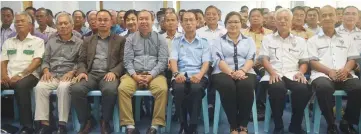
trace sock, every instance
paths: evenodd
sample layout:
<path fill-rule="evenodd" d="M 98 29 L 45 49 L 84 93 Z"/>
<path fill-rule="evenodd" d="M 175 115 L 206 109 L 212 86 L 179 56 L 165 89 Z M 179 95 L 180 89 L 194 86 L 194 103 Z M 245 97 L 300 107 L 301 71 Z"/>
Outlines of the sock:
<path fill-rule="evenodd" d="M 128 130 L 130 127 L 130 129 L 134 129 L 136 127 L 133 125 L 127 125 Z"/>
<path fill-rule="evenodd" d="M 157 130 L 158 130 L 158 126 L 153 126 L 152 124 L 151 128 L 153 128 Z"/>

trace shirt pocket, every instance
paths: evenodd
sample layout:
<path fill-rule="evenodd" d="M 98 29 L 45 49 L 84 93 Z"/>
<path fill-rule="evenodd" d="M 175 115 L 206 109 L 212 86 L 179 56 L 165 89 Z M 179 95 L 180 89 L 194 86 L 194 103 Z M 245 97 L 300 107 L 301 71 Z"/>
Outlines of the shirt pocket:
<path fill-rule="evenodd" d="M 317 47 L 318 56 L 320 57 L 324 56 L 327 51 L 328 51 L 329 47 L 328 45 L 321 45 Z"/>
<path fill-rule="evenodd" d="M 279 60 L 279 56 L 280 50 L 278 46 L 268 46 L 270 59 L 274 59 Z"/>
<path fill-rule="evenodd" d="M 75 56 L 77 53 L 73 51 L 77 51 L 75 50 L 76 48 L 75 47 L 67 46 L 65 47 L 61 50 L 62 52 L 62 53 L 67 60 L 73 61 L 74 60 L 76 56 Z"/>
<path fill-rule="evenodd" d="M 136 44 L 138 45 L 134 45 L 133 48 L 134 52 L 134 56 L 144 55 L 144 45 L 142 44 Z"/>
<path fill-rule="evenodd" d="M 295 58 L 300 58 L 300 53 L 301 51 L 299 49 L 295 48 L 289 48 L 288 51 L 291 55 L 292 56 Z"/>
<path fill-rule="evenodd" d="M 347 53 L 348 49 L 348 46 L 343 45 L 339 45 L 339 44 L 335 46 L 337 49 L 337 53 Z"/>
<path fill-rule="evenodd" d="M 21 52 L 23 53 L 23 57 L 24 59 L 22 60 L 32 60 L 34 55 L 34 50 L 30 49 L 25 49 Z"/>
<path fill-rule="evenodd" d="M 16 55 L 18 51 L 16 50 L 18 49 L 10 49 L 8 50 L 7 51 L 7 55 L 9 59 L 13 59 Z"/>

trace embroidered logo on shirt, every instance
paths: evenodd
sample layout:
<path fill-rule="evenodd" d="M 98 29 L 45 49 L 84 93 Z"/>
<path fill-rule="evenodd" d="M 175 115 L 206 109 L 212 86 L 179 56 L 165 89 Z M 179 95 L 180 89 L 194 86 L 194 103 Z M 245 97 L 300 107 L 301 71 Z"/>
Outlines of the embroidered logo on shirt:
<path fill-rule="evenodd" d="M 17 50 L 15 49 L 11 49 L 13 50 L 7 50 L 7 54 L 10 55 L 16 54 Z"/>
<path fill-rule="evenodd" d="M 357 34 L 355 38 L 354 36 L 354 40 L 361 40 L 361 37 L 358 35 Z"/>
<path fill-rule="evenodd" d="M 342 46 L 344 43 L 344 41 L 343 40 L 339 40 Z"/>
<path fill-rule="evenodd" d="M 34 54 L 34 50 L 24 50 L 23 53 L 27 55 L 31 55 Z"/>

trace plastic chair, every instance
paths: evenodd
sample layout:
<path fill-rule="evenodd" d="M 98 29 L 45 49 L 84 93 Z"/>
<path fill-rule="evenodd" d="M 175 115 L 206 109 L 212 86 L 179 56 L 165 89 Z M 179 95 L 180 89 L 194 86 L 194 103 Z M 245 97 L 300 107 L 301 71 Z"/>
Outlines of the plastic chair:
<path fill-rule="evenodd" d="M 94 97 L 94 102 L 92 110 L 93 111 L 93 115 L 98 123 L 99 119 L 100 121 L 100 113 L 99 109 L 100 103 L 100 98 L 102 95 L 101 91 L 97 90 L 98 91 L 92 91 L 88 92 L 88 96 L 90 96 Z M 119 132 L 119 114 L 117 104 L 116 105 L 114 108 L 113 116 L 114 132 Z M 79 131 L 80 129 L 80 124 L 74 107 L 71 107 L 72 119 L 73 124 L 73 128 L 75 131 Z"/>
<path fill-rule="evenodd" d="M 347 96 L 347 93 L 345 91 L 341 90 L 336 90 L 333 95 L 335 96 L 336 104 L 336 120 L 339 121 L 342 119 L 341 115 L 342 107 L 342 96 Z M 321 113 L 317 99 L 316 97 L 314 104 L 314 134 L 318 134 L 319 132 L 320 123 L 321 117 Z M 360 133 L 361 129 L 361 114 L 360 112 L 360 117 L 358 125 L 358 130 Z"/>
<path fill-rule="evenodd" d="M 205 89 L 205 95 L 202 100 L 202 113 L 204 125 L 204 132 L 205 134 L 209 133 L 209 121 L 208 104 L 207 93 L 207 89 Z M 166 132 L 170 133 L 171 127 L 171 114 L 172 108 L 173 96 L 170 94 L 168 98 L 167 115 L 167 121 Z"/>
<path fill-rule="evenodd" d="M 141 97 L 148 96 L 153 96 L 151 92 L 152 91 L 146 90 L 137 90 L 133 95 L 133 97 L 136 97 L 135 100 L 136 98 L 135 103 L 136 103 L 135 106 L 135 121 L 139 121 L 140 119 L 140 108 L 139 108 L 141 104 Z M 122 129 L 122 133 L 125 133 L 126 127 L 123 126 Z M 162 128 L 160 132 L 162 133 L 167 130 L 164 129 L 166 128 Z M 168 98 L 168 102 L 169 104 L 169 100 Z M 168 123 L 167 121 L 167 125 L 168 127 Z M 167 112 L 168 114 L 168 111 Z"/>
<path fill-rule="evenodd" d="M 16 100 L 14 97 L 13 101 L 14 115 L 14 121 L 18 121 L 19 119 L 19 111 Z M 2 92 L 1 90 L 1 94 L 2 98 L 4 96 L 10 95 L 14 95 L 15 91 L 13 90 L 3 90 Z"/>
<path fill-rule="evenodd" d="M 218 133 L 219 122 L 223 108 L 221 103 L 220 96 L 218 91 L 216 91 L 215 109 L 214 115 L 213 128 L 213 133 L 216 134 Z M 256 97 L 254 92 L 254 99 L 252 107 L 252 114 L 253 118 L 254 132 L 256 134 L 258 134 L 258 123 L 257 114 L 256 101 Z"/>
<path fill-rule="evenodd" d="M 269 126 L 271 117 L 271 113 L 272 113 L 270 104 L 269 100 L 269 96 L 267 94 L 266 105 L 265 117 L 264 126 L 264 132 L 268 133 L 269 129 Z M 310 104 L 307 104 L 306 108 L 304 110 L 304 115 L 306 128 L 306 132 L 309 133 L 310 133 L 310 125 L 309 112 L 308 105 Z M 291 91 L 288 90 L 287 94 L 291 97 Z"/>

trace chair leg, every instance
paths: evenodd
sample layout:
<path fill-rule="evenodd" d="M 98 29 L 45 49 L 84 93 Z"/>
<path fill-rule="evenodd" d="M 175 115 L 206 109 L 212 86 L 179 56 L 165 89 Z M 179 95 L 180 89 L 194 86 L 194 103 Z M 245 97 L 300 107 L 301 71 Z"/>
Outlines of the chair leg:
<path fill-rule="evenodd" d="M 256 134 L 260 133 L 258 131 L 258 120 L 257 113 L 256 100 L 256 96 L 254 92 L 254 99 L 252 107 L 252 113 L 253 119 L 254 129 L 254 133 Z"/>
<path fill-rule="evenodd" d="M 19 110 L 15 96 L 13 98 L 14 114 L 14 120 L 17 121 L 19 120 Z"/>
<path fill-rule="evenodd" d="M 93 113 L 94 111 L 93 115 L 95 118 L 98 123 L 100 120 L 100 110 L 99 112 L 100 106 L 100 97 L 96 96 L 94 98 Z"/>
<path fill-rule="evenodd" d="M 136 122 L 140 120 L 140 116 L 141 102 L 141 97 L 135 96 L 133 97 L 137 97 L 135 99 L 135 104 L 136 102 L 135 107 L 135 120 Z"/>
<path fill-rule="evenodd" d="M 314 134 L 318 134 L 319 132 L 320 123 L 321 117 L 321 113 L 318 102 L 317 98 L 315 96 L 314 107 L 314 112 L 315 110 L 314 115 Z"/>
<path fill-rule="evenodd" d="M 336 102 L 336 120 L 339 121 L 340 121 L 342 117 L 341 118 L 342 114 L 341 112 L 342 110 L 342 96 L 335 96 Z"/>
<path fill-rule="evenodd" d="M 119 107 L 118 102 L 117 100 L 116 105 L 114 108 L 113 117 L 113 122 L 114 132 L 118 133 L 120 130 L 119 126 L 120 128 L 119 119 L 120 121 L 119 114 Z"/>
<path fill-rule="evenodd" d="M 125 133 L 126 129 L 126 127 L 124 126 L 122 127 L 121 128 L 121 133 Z"/>
<path fill-rule="evenodd" d="M 203 118 L 204 124 L 205 134 L 208 134 L 209 132 L 209 120 L 208 116 L 209 118 L 208 111 L 208 107 L 207 92 L 207 88 L 206 90 L 206 94 L 202 100 L 202 104 Z"/>
<path fill-rule="evenodd" d="M 172 119 L 171 121 L 172 115 L 172 111 L 173 97 L 170 92 L 168 96 L 167 112 L 166 126 L 165 130 L 166 128 L 165 132 L 170 133 L 171 127 L 171 123 Z"/>
<path fill-rule="evenodd" d="M 306 132 L 309 133 L 310 133 L 310 124 L 309 113 L 309 109 L 308 108 L 309 104 L 307 104 L 306 108 L 304 110 L 304 116 L 305 120 Z"/>
<path fill-rule="evenodd" d="M 217 134 L 218 132 L 218 128 L 220 116 L 221 113 L 220 112 L 221 107 L 220 96 L 218 91 L 216 91 L 215 109 L 214 109 L 215 111 L 214 112 L 213 127 L 213 134 Z"/>
<path fill-rule="evenodd" d="M 35 100 L 35 93 L 33 89 L 31 92 L 31 100 L 32 112 L 33 118 L 35 115 L 35 109 L 36 105 Z"/>
<path fill-rule="evenodd" d="M 266 103 L 266 108 L 265 115 L 264 128 L 264 132 L 268 133 L 269 129 L 270 122 L 271 116 L 271 108 L 269 100 L 269 96 L 267 94 Z"/>
<path fill-rule="evenodd" d="M 77 132 L 80 130 L 80 124 L 78 119 L 77 116 L 76 112 L 74 107 L 71 107 L 71 115 L 72 113 L 71 117 L 72 116 L 73 130 Z"/>

